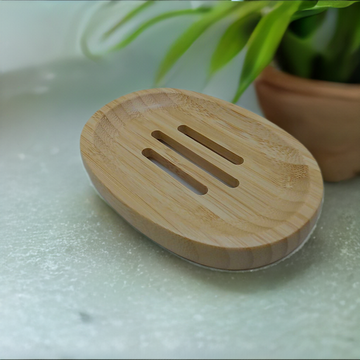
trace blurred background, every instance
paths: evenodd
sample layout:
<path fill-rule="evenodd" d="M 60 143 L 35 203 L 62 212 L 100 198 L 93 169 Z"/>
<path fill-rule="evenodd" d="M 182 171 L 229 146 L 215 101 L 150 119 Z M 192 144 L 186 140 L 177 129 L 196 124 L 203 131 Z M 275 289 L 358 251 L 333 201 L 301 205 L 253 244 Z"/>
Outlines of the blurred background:
<path fill-rule="evenodd" d="M 15 1 L 1 2 L 1 12 L 0 16 L 1 22 L 2 39 L 1 44 L 2 49 L 1 66 L 2 73 L 26 67 L 34 66 L 56 60 L 76 57 L 80 55 L 79 40 L 81 26 L 88 13 L 97 3 L 75 2 L 71 4 L 59 1 L 35 3 L 33 2 L 24 2 L 21 4 Z"/>
<path fill-rule="evenodd" d="M 96 73 L 102 72 L 106 74 L 111 73 L 112 82 L 106 81 L 107 87 L 112 87 L 114 83 L 125 75 L 127 80 L 116 84 L 118 91 L 116 95 L 148 87 L 154 87 L 155 75 L 163 57 L 172 43 L 195 19 L 191 16 L 183 16 L 167 19 L 143 32 L 134 42 L 119 52 L 111 52 L 95 61 L 86 57 L 79 45 L 86 32 L 87 27 L 90 31 L 89 41 L 91 49 L 100 53 L 114 44 L 123 36 L 134 30 L 140 24 L 158 14 L 176 10 L 193 9 L 206 5 L 206 1 L 187 1 L 165 2 L 157 4 L 135 18 L 118 31 L 114 37 L 105 42 L 100 42 L 99 37 L 121 18 L 121 14 L 126 14 L 139 5 L 130 1 L 114 2 L 110 4 L 106 2 L 65 2 L 57 1 L 37 3 L 19 3 L 15 1 L 1 3 L 2 10 L 1 15 L 2 44 L 1 72 L 7 72 L 52 63 L 59 66 L 59 61 L 72 60 L 72 67 L 76 60 L 88 68 L 97 69 Z M 194 45 L 180 61 L 167 79 L 166 86 L 200 91 L 206 88 L 206 92 L 230 101 L 237 87 L 244 52 L 238 56 L 224 69 L 209 82 L 207 78 L 209 59 L 228 22 L 220 22 L 208 30 Z M 246 99 L 251 102 L 247 107 L 256 106 L 253 101 Z M 92 70 L 87 74 L 97 76 Z"/>

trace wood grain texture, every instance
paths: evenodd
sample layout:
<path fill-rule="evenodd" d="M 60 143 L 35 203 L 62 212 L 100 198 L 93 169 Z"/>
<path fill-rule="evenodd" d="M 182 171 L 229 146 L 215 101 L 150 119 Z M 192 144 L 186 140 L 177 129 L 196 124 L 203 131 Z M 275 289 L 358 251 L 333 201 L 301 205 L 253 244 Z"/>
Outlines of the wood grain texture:
<path fill-rule="evenodd" d="M 153 89 L 136 92 L 122 97 L 106 105 L 94 114 L 84 127 L 81 137 L 81 153 L 85 167 L 94 185 L 102 196 L 120 215 L 141 232 L 165 248 L 182 257 L 205 266 L 227 270 L 244 270 L 262 267 L 282 259 L 299 247 L 307 237 L 314 226 L 320 211 L 323 195 L 323 184 L 320 170 L 315 160 L 306 148 L 289 134 L 260 116 L 228 102 L 195 92 L 173 89 Z M 194 187 L 199 193 L 193 191 L 154 163 L 154 159 Z"/>

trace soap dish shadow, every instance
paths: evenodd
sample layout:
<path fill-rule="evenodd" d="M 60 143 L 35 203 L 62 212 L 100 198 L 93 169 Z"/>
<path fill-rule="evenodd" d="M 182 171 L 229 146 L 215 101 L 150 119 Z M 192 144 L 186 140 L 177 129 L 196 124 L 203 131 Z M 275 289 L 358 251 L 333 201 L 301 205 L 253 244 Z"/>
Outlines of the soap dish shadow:
<path fill-rule="evenodd" d="M 148 266 L 148 270 L 152 272 L 151 267 L 155 266 L 154 272 L 158 269 L 168 269 L 172 274 L 176 273 L 179 277 L 192 279 L 204 284 L 226 292 L 249 293 L 253 293 L 281 288 L 298 278 L 303 277 L 318 261 L 317 257 L 313 255 L 314 235 L 318 231 L 315 228 L 304 245 L 290 256 L 269 266 L 252 271 L 223 271 L 199 265 L 177 255 L 162 247 L 141 233 L 113 210 L 102 197 L 93 192 L 89 189 L 93 195 L 91 195 L 94 210 L 102 213 L 101 217 L 106 217 L 108 225 L 112 227 L 116 226 L 119 231 L 131 234 L 131 241 L 137 243 L 132 246 L 138 253 L 137 259 L 141 259 Z M 119 238 L 119 244 L 124 240 Z M 317 252 L 322 250 L 316 249 Z"/>

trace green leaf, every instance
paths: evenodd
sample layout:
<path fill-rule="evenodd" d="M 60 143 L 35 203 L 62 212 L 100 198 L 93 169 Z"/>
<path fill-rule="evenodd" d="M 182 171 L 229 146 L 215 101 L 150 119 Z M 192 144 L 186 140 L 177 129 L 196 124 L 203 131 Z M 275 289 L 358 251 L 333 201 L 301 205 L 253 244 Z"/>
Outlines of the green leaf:
<path fill-rule="evenodd" d="M 328 9 L 326 8 L 320 8 L 316 9 L 308 9 L 297 11 L 292 17 L 292 21 L 293 21 L 307 17 L 325 12 Z"/>
<path fill-rule="evenodd" d="M 318 14 L 330 8 L 342 8 L 347 7 L 359 1 L 318 1 L 314 0 L 316 1 L 303 1 L 301 6 L 299 10 L 293 15 L 292 20 L 297 20 L 306 17 L 310 17 L 314 15 Z"/>
<path fill-rule="evenodd" d="M 326 10 L 325 10 L 315 15 L 304 17 L 300 19 L 291 22 L 289 26 L 289 30 L 294 33 L 297 37 L 302 38 L 307 38 L 313 35 L 316 31 L 323 23 L 325 19 L 327 12 Z"/>
<path fill-rule="evenodd" d="M 157 85 L 164 77 L 177 61 L 189 48 L 194 42 L 202 34 L 212 25 L 230 13 L 230 11 L 240 5 L 233 2 L 221 2 L 212 9 L 209 13 L 204 16 L 198 21 L 193 24 L 173 43 L 168 52 L 164 58 L 160 66 L 155 81 Z"/>
<path fill-rule="evenodd" d="M 253 30 L 261 17 L 260 14 L 253 11 L 259 10 L 262 6 L 262 4 L 256 3 L 245 3 L 246 5 L 257 5 L 257 9 L 253 6 L 251 8 L 242 7 L 237 20 L 232 24 L 228 28 L 223 35 L 212 57 L 210 65 L 210 76 L 217 72 L 236 56 L 243 48 L 246 44 Z"/>
<path fill-rule="evenodd" d="M 322 65 L 318 71 L 320 79 L 339 82 L 347 82 L 355 68 L 359 62 L 358 54 L 356 52 L 360 45 L 359 22 L 360 24 L 360 2 L 350 7 L 337 10 L 338 14 L 335 32 L 333 37 L 326 48 L 322 58 Z"/>
<path fill-rule="evenodd" d="M 358 1 L 325 1 L 319 0 L 315 6 L 314 5 L 314 9 L 321 8 L 340 8 L 347 7 L 357 2 Z"/>
<path fill-rule="evenodd" d="M 100 8 L 93 16 L 87 25 L 81 37 L 80 41 L 80 45 L 83 52 L 86 56 L 94 60 L 98 60 L 104 54 L 93 54 L 88 45 L 88 40 L 100 22 L 101 25 L 102 21 L 100 14 L 102 13 L 99 10 L 104 10 L 104 8 L 108 8 L 116 3 L 115 1 L 111 1 L 102 3 Z M 104 34 L 102 36 L 102 40 L 106 40 L 114 31 L 137 15 L 148 7 L 156 2 L 150 0 L 145 2 L 141 2 L 141 5 L 137 7 L 131 11 L 122 19 L 114 26 Z"/>
<path fill-rule="evenodd" d="M 306 78 L 310 78 L 312 74 L 313 70 L 313 65 L 314 59 L 318 56 L 318 52 L 313 48 L 312 37 L 301 38 L 297 36 L 292 32 L 288 30 L 285 34 L 280 44 L 276 54 L 276 60 L 283 71 L 302 77 Z"/>
<path fill-rule="evenodd" d="M 359 20 L 353 24 L 355 28 L 353 32 L 354 32 L 351 46 L 350 47 L 350 52 L 351 54 L 358 50 L 360 47 L 360 17 Z M 357 10 L 353 9 L 359 13 L 360 3 L 357 3 L 357 5 L 353 7 Z"/>
<path fill-rule="evenodd" d="M 244 62 L 239 85 L 235 97 L 233 98 L 233 102 L 237 101 L 245 90 L 250 85 L 266 66 L 270 63 L 273 58 L 281 40 L 290 22 L 294 13 L 299 10 L 302 2 L 300 1 L 284 1 L 278 3 L 274 8 L 261 19 L 251 36 L 248 43 L 248 50 Z"/>
<path fill-rule="evenodd" d="M 276 54 L 276 61 L 283 71 L 305 78 L 311 78 L 314 70 L 314 64 L 319 56 L 319 53 L 314 46 L 314 39 L 317 35 L 317 31 L 323 23 L 326 17 L 327 9 L 323 9 L 322 11 L 307 17 L 303 17 L 294 21 L 290 24 L 281 41 Z"/>
<path fill-rule="evenodd" d="M 103 34 L 103 38 L 104 40 L 108 38 L 111 35 L 118 29 L 123 25 L 147 8 L 155 3 L 154 1 L 150 0 L 143 3 L 130 12 L 116 24 L 110 29 L 105 33 Z"/>
<path fill-rule="evenodd" d="M 194 15 L 202 13 L 209 11 L 209 8 L 198 8 L 196 9 L 191 9 L 177 10 L 164 13 L 157 16 L 147 21 L 138 27 L 138 28 L 119 43 L 111 48 L 109 51 L 116 51 L 122 49 L 134 40 L 143 32 L 150 27 L 161 21 L 174 17 L 186 15 Z"/>

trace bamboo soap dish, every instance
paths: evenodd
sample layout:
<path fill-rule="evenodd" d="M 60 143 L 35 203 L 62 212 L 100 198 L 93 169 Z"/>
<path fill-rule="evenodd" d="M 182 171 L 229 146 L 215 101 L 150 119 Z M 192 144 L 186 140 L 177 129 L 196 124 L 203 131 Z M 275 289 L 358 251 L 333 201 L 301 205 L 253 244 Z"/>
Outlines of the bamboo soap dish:
<path fill-rule="evenodd" d="M 81 153 L 85 167 L 95 187 L 108 204 L 133 226 L 161 246 L 185 259 L 204 266 L 224 270 L 247 270 L 261 268 L 283 259 L 300 247 L 310 235 L 319 216 L 323 197 L 323 183 L 320 169 L 309 151 L 293 137 L 267 120 L 238 106 L 216 98 L 190 91 L 171 89 L 151 89 L 129 94 L 111 102 L 95 113 L 86 124 L 81 135 Z"/>

